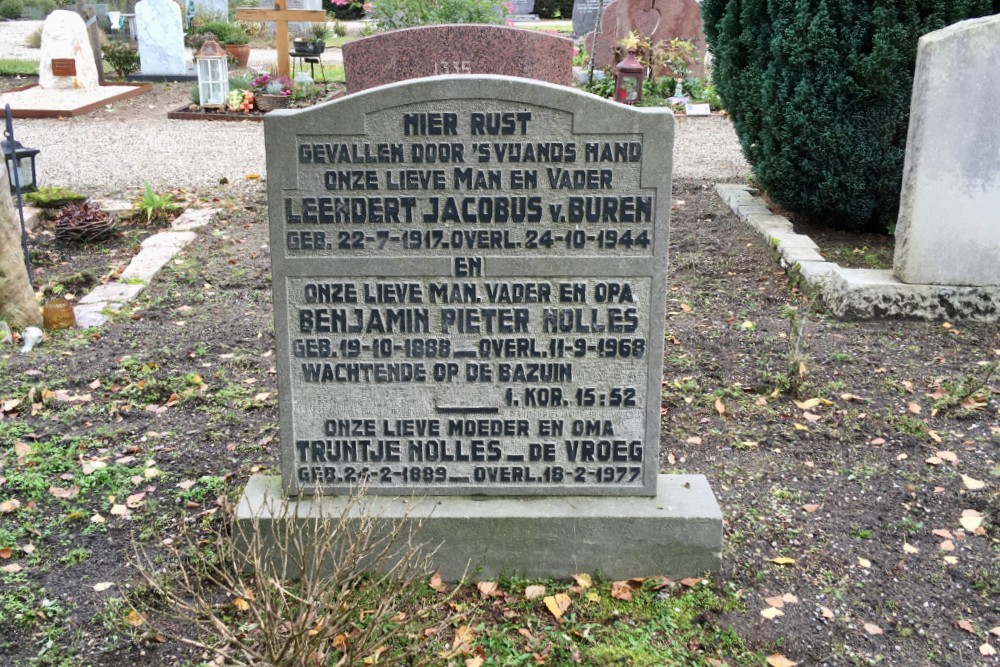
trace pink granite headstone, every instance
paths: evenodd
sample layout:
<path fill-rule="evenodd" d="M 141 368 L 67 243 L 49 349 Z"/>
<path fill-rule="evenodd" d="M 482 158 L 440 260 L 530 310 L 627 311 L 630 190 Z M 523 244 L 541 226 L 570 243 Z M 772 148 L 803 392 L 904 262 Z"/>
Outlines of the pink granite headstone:
<path fill-rule="evenodd" d="M 698 48 L 699 61 L 691 66 L 689 77 L 704 77 L 704 60 L 706 53 L 706 44 L 703 33 L 700 6 L 696 0 L 612 0 L 606 7 L 602 16 L 600 33 L 593 32 L 586 36 L 586 51 L 594 54 L 595 66 L 600 69 L 614 65 L 613 52 L 614 46 L 634 30 L 651 39 L 651 43 L 678 38 L 690 41 Z"/>
<path fill-rule="evenodd" d="M 573 42 L 569 39 L 541 32 L 499 26 L 465 24 L 428 26 L 388 32 L 351 42 L 342 46 L 347 92 L 352 93 L 385 84 L 409 79 L 448 74 L 495 74 L 534 79 L 562 85 L 570 85 L 572 81 Z"/>

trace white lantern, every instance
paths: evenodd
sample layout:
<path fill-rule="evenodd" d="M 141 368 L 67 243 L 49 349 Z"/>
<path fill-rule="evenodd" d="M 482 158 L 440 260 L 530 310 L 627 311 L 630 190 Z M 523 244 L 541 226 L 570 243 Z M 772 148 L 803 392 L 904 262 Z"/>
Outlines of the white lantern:
<path fill-rule="evenodd" d="M 196 56 L 200 105 L 204 107 L 221 107 L 225 105 L 229 90 L 228 55 L 221 45 L 210 36 L 204 42 Z"/>

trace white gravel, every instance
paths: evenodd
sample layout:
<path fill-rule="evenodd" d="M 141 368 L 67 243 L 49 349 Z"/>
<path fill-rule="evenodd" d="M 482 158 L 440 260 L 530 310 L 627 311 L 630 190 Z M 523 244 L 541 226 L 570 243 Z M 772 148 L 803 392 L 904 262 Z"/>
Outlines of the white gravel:
<path fill-rule="evenodd" d="M 222 178 L 236 183 L 253 174 L 265 175 L 265 166 L 262 123 L 244 123 L 167 120 L 166 113 L 176 107 L 178 96 L 157 96 L 164 108 L 150 110 L 148 117 L 129 121 L 112 105 L 87 115 L 64 120 L 16 119 L 15 136 L 21 143 L 41 150 L 38 161 L 40 183 L 62 185 L 85 192 L 109 196 L 135 193 L 146 179 L 158 189 L 178 188 L 204 190 L 216 188 Z M 716 116 L 677 119 L 674 153 L 674 177 L 720 181 L 739 180 L 750 172 L 729 119 Z M 38 58 L 38 50 L 23 48 L 24 36 L 41 24 L 37 21 L 0 22 L 0 58 Z M 275 52 L 255 48 L 252 62 L 262 64 L 272 61 Z M 151 95 L 135 98 L 140 104 L 145 98 L 155 101 Z"/>

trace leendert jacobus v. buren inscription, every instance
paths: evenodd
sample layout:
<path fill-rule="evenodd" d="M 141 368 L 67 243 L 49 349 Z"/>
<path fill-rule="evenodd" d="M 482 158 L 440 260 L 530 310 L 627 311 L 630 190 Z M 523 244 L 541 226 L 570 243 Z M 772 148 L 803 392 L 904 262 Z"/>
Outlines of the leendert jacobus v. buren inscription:
<path fill-rule="evenodd" d="M 456 77 L 419 80 L 375 89 L 306 111 L 273 113 L 265 122 L 281 412 L 282 475 L 289 493 L 342 493 L 362 482 L 374 493 L 485 494 L 652 495 L 656 485 L 673 119 L 668 112 L 631 109 L 559 86 L 502 77 Z"/>

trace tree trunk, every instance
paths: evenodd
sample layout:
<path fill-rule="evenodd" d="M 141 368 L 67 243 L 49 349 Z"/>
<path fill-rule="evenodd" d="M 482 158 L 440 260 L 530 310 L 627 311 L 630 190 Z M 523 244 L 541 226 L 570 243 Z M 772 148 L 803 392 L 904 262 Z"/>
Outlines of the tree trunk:
<path fill-rule="evenodd" d="M 42 318 L 27 274 L 22 247 L 20 220 L 11 196 L 5 161 L 0 160 L 0 320 L 5 320 L 14 330 L 30 326 L 41 326 Z"/>

